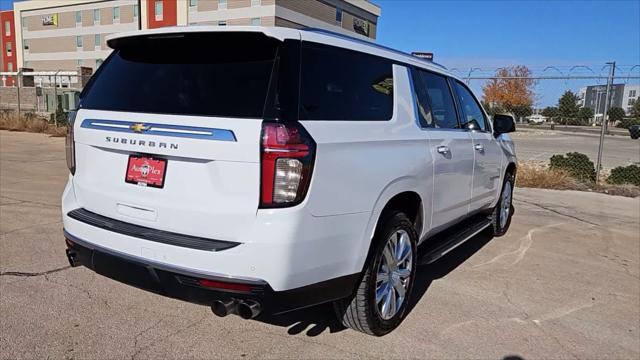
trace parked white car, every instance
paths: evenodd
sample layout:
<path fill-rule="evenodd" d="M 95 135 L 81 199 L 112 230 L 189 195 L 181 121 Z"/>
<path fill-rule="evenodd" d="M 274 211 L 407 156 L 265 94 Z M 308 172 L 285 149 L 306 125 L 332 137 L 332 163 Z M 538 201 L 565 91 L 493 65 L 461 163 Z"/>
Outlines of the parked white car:
<path fill-rule="evenodd" d="M 114 50 L 84 89 L 78 111 L 72 114 L 66 157 L 71 174 L 61 200 L 68 259 L 73 266 L 83 265 L 105 276 L 158 293 L 210 306 L 216 315 L 237 314 L 246 319 L 333 301 L 339 318 L 347 327 L 380 336 L 393 330 L 406 316 L 418 264 L 432 262 L 488 227 L 498 237 L 508 230 L 513 210 L 511 201 L 516 169 L 514 146 L 507 133 L 516 130 L 512 116 L 496 115 L 492 122 L 467 86 L 437 64 L 370 43 L 323 31 L 268 27 L 199 27 L 158 29 L 111 35 L 106 42 Z M 425 257 L 417 258 L 417 245 L 425 246 Z M 210 50 L 202 51 L 202 43 L 212 44 Z"/>
<path fill-rule="evenodd" d="M 547 117 L 537 114 L 533 115 L 532 115 L 527 118 L 528 122 L 534 124 L 541 124 L 547 121 Z"/>

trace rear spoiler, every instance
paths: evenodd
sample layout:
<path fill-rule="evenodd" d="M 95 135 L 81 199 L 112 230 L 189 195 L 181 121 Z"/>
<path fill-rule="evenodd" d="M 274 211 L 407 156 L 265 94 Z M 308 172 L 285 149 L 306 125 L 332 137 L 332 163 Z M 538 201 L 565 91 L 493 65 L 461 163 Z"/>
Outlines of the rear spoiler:
<path fill-rule="evenodd" d="M 118 48 L 121 40 L 137 38 L 171 38 L 183 36 L 190 33 L 236 33 L 240 32 L 251 33 L 261 33 L 268 37 L 281 41 L 288 39 L 300 40 L 301 36 L 300 31 L 296 29 L 279 27 L 245 26 L 231 26 L 233 27 L 206 25 L 206 26 L 196 25 L 198 26 L 182 26 L 170 27 L 146 30 L 140 30 L 111 34 L 106 37 L 106 42 L 109 47 L 113 49 Z"/>

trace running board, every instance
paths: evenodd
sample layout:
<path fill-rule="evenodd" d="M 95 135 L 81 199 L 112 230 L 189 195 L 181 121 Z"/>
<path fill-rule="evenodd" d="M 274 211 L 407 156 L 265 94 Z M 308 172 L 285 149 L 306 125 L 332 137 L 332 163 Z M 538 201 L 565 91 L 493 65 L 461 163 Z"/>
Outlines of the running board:
<path fill-rule="evenodd" d="M 446 230 L 426 240 L 423 246 L 429 246 L 433 247 L 426 250 L 426 253 L 420 256 L 418 263 L 421 265 L 429 264 L 434 262 L 490 226 L 492 222 L 486 215 L 478 215 L 455 225 L 450 228 L 450 230 Z"/>

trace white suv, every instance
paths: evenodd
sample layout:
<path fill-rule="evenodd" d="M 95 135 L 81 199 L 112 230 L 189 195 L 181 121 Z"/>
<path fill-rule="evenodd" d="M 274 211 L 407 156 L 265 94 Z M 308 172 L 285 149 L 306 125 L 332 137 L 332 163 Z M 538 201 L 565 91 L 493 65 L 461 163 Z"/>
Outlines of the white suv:
<path fill-rule="evenodd" d="M 216 315 L 238 314 L 245 319 L 333 301 L 339 318 L 347 327 L 380 336 L 394 329 L 405 317 L 418 262 L 431 262 L 489 226 L 496 236 L 507 231 L 512 213 L 511 198 L 516 169 L 513 143 L 505 133 L 515 130 L 511 116 L 494 116 L 492 123 L 468 87 L 437 64 L 370 43 L 319 30 L 301 30 L 273 27 L 204 27 L 168 28 L 112 35 L 107 43 L 114 50 L 83 90 L 79 107 L 70 120 L 67 153 L 71 175 L 61 200 L 68 257 L 73 266 L 82 265 L 111 278 L 161 294 L 211 306 Z M 417 258 L 417 245 L 425 248 L 425 257 Z"/>

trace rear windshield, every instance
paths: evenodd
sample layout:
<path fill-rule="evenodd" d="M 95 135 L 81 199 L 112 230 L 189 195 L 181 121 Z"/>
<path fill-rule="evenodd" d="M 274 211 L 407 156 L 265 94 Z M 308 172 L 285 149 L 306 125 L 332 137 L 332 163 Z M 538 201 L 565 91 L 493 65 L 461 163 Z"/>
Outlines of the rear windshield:
<path fill-rule="evenodd" d="M 119 39 L 114 43 L 116 49 L 103 64 L 82 93 L 81 107 L 90 109 L 135 112 L 246 118 L 262 118 L 273 66 L 279 42 L 259 33 L 192 33 L 186 34 Z"/>

